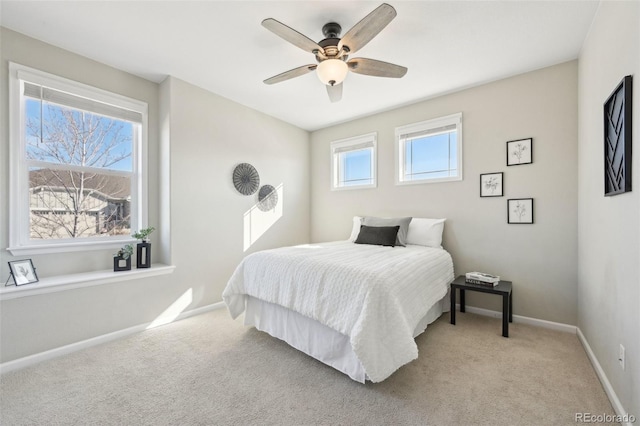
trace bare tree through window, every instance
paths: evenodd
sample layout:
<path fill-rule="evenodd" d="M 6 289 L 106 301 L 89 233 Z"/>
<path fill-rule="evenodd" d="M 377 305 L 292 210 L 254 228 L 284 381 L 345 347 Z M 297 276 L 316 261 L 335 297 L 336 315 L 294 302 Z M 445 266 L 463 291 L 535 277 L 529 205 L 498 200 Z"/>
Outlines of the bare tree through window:
<path fill-rule="evenodd" d="M 26 103 L 27 113 L 26 131 L 27 139 L 26 153 L 29 164 L 30 214 L 30 238 L 38 239 L 74 238 L 101 235 L 126 235 L 130 233 L 131 176 L 127 176 L 132 170 L 132 155 L 133 125 L 129 122 L 41 101 L 28 98 Z"/>

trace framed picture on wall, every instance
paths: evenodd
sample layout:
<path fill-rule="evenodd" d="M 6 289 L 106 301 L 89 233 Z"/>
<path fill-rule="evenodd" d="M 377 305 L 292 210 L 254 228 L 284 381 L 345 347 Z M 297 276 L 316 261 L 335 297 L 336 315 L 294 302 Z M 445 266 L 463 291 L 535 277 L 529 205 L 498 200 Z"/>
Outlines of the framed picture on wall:
<path fill-rule="evenodd" d="M 530 164 L 533 162 L 532 149 L 533 143 L 531 138 L 517 140 L 511 141 L 506 142 L 507 152 L 507 166 L 521 165 L 526 164 Z"/>
<path fill-rule="evenodd" d="M 494 173 L 480 174 L 480 197 L 499 197 L 503 196 L 503 172 L 496 172 Z"/>
<path fill-rule="evenodd" d="M 508 210 L 508 224 L 534 224 L 533 205 L 533 198 L 522 198 L 520 199 L 511 199 L 507 200 Z"/>
<path fill-rule="evenodd" d="M 604 196 L 611 196 L 631 191 L 632 178 L 631 162 L 632 118 L 632 76 L 625 76 L 604 104 Z"/>
<path fill-rule="evenodd" d="M 11 274 L 14 280 L 16 286 L 24 285 L 25 284 L 34 283 L 39 281 L 37 276 L 31 259 L 27 259 L 23 260 L 12 261 L 8 262 Z"/>

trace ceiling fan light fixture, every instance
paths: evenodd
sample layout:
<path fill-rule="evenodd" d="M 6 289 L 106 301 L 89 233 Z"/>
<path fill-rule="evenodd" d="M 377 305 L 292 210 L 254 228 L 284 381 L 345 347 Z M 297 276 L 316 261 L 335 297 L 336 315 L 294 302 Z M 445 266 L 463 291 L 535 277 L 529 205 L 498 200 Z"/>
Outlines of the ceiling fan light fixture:
<path fill-rule="evenodd" d="M 348 60 L 349 54 L 357 52 L 375 37 L 394 19 L 397 14 L 394 8 L 387 3 L 383 3 L 363 18 L 355 25 L 341 38 L 342 27 L 334 21 L 326 24 L 322 27 L 322 32 L 325 38 L 317 43 L 301 33 L 272 18 L 268 18 L 262 21 L 262 26 L 283 39 L 305 51 L 313 54 L 318 64 L 304 65 L 284 72 L 264 80 L 264 84 L 274 84 L 300 76 L 316 70 L 319 80 L 326 86 L 328 95 L 331 102 L 339 102 L 342 97 L 343 82 L 349 72 L 370 76 L 392 78 L 402 78 L 406 73 L 408 68 L 374 59 L 362 58 L 353 58 Z"/>
<path fill-rule="evenodd" d="M 339 59 L 326 59 L 318 64 L 317 69 L 317 75 L 321 82 L 326 85 L 333 86 L 343 82 L 348 72 L 348 65 L 343 61 Z"/>

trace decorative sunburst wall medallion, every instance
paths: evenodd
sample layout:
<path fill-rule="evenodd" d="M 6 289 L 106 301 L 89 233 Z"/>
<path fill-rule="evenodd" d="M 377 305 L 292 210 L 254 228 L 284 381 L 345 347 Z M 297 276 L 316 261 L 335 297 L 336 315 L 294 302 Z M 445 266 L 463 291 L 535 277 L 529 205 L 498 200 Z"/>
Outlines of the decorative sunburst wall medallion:
<path fill-rule="evenodd" d="M 258 172 L 251 164 L 245 163 L 241 163 L 234 168 L 233 175 L 233 183 L 238 192 L 244 195 L 250 195 L 255 193 L 258 189 L 260 185 L 260 178 Z"/>
<path fill-rule="evenodd" d="M 262 211 L 267 211 L 271 210 L 275 208 L 278 202 L 278 196 L 277 192 L 273 186 L 269 185 L 265 185 L 260 188 L 258 195 L 258 208 Z"/>

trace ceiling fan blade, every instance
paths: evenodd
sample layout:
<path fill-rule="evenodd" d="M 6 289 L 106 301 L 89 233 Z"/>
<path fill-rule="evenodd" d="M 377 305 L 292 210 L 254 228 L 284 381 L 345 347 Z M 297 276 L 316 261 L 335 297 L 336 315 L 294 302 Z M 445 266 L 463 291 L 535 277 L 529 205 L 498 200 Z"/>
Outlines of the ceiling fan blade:
<path fill-rule="evenodd" d="M 342 99 L 343 85 L 341 82 L 340 84 L 334 85 L 333 86 L 327 85 L 327 92 L 329 96 L 331 102 L 334 103 L 339 101 Z"/>
<path fill-rule="evenodd" d="M 310 72 L 317 68 L 316 63 L 311 65 L 307 65 L 296 68 L 289 70 L 277 75 L 264 80 L 264 84 L 273 84 L 277 83 L 293 78 L 301 76 Z"/>
<path fill-rule="evenodd" d="M 384 3 L 370 13 L 348 31 L 340 41 L 338 45 L 338 49 L 346 48 L 352 53 L 360 49 L 376 36 L 377 34 L 393 20 L 397 14 L 395 10 L 391 5 Z"/>
<path fill-rule="evenodd" d="M 302 49 L 308 52 L 314 53 L 316 50 L 324 54 L 324 49 L 314 41 L 304 35 L 282 23 L 272 18 L 268 18 L 262 21 L 262 26 L 289 42 Z"/>
<path fill-rule="evenodd" d="M 348 61 L 347 64 L 352 72 L 365 75 L 372 76 L 392 78 L 401 78 L 407 73 L 408 69 L 405 67 L 377 60 L 365 58 L 355 58 Z"/>

